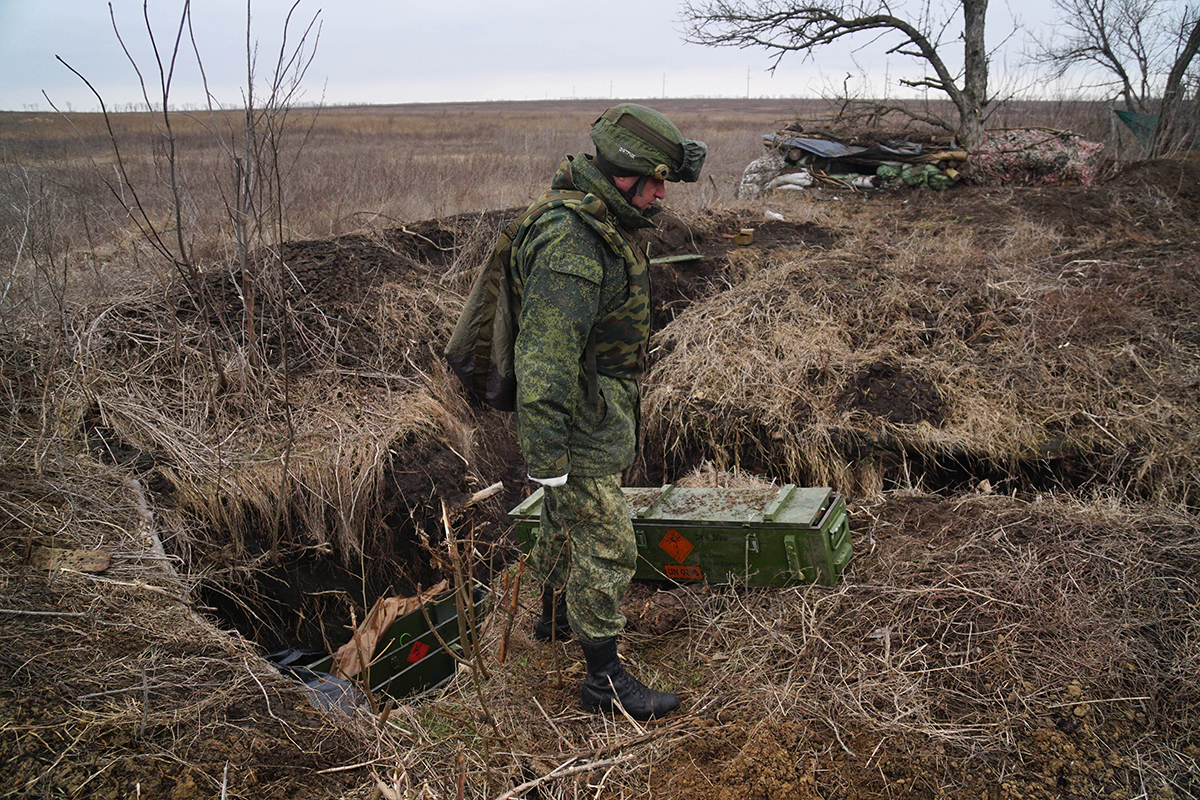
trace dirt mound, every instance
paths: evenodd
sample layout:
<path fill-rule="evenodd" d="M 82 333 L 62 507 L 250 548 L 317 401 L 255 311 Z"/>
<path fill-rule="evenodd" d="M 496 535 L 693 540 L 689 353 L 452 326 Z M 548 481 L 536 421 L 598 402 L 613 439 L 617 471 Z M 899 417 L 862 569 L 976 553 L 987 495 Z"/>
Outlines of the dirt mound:
<path fill-rule="evenodd" d="M 1035 221 L 1073 238 L 1101 236 L 1116 241 L 1144 241 L 1166 236 L 1182 238 L 1181 244 L 1196 240 L 1194 220 L 1200 217 L 1200 164 L 1196 159 L 1176 158 L 1104 167 L 1096 185 L 1059 187 L 959 187 L 946 193 L 921 192 L 905 194 L 905 214 L 971 226 L 972 230 L 1002 229 L 1018 217 Z"/>
<path fill-rule="evenodd" d="M 843 399 L 843 405 L 848 408 L 854 408 L 889 422 L 913 424 L 922 421 L 938 426 L 942 421 L 943 404 L 936 386 L 922 375 L 908 373 L 901 367 L 885 363 L 874 363 L 862 368 L 854 377 L 851 387 Z"/>
<path fill-rule="evenodd" d="M 1123 166 L 1115 177 L 1108 181 L 1108 185 L 1116 190 L 1135 191 L 1157 189 L 1163 197 L 1172 199 L 1177 204 L 1178 213 L 1185 216 L 1196 214 L 1200 209 L 1200 158 L 1184 155 L 1179 157 L 1137 162 Z M 1177 209 L 1167 209 L 1166 216 Z"/>
<path fill-rule="evenodd" d="M 1200 451 L 1181 431 L 1200 414 L 1192 365 L 1200 323 L 1193 309 L 1200 298 L 1200 260 L 1192 217 L 1194 165 L 1185 161 L 1122 174 L 1108 187 L 982 189 L 841 196 L 853 221 L 829 247 L 786 255 L 766 248 L 746 251 L 745 280 L 691 308 L 663 330 L 647 387 L 647 444 L 662 467 L 638 476 L 650 484 L 703 459 L 806 485 L 838 485 L 857 495 L 908 480 L 913 470 L 938 484 L 967 485 L 984 478 L 1016 492 L 1110 481 L 1143 497 L 1195 502 L 1194 485 L 1184 477 L 1200 466 Z M 1158 215 L 1145 216 L 1148 174 L 1186 190 L 1164 196 Z M 1147 378 L 1153 383 L 1149 404 L 1137 399 Z"/>
<path fill-rule="evenodd" d="M 723 291 L 736 276 L 731 273 L 737 272 L 730 258 L 743 248 L 733 242 L 733 237 L 746 227 L 754 229 L 753 239 L 758 248 L 785 247 L 822 247 L 836 239 L 836 232 L 811 223 L 780 220 L 762 221 L 729 212 L 710 212 L 695 220 L 684 221 L 672 214 L 664 214 L 657 218 L 658 228 L 649 235 L 651 257 L 659 259 L 701 254 L 700 260 L 652 264 L 652 330 L 658 331 L 692 304 Z"/>

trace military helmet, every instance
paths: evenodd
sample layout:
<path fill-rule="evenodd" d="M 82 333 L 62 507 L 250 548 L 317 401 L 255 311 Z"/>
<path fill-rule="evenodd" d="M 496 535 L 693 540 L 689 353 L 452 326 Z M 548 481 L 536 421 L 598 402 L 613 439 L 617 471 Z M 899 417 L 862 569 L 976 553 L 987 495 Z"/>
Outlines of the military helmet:
<path fill-rule="evenodd" d="M 624 103 L 608 109 L 594 123 L 591 134 L 600 168 L 611 176 L 641 176 L 654 177 L 662 180 L 694 182 L 698 180 L 707 152 L 705 143 L 685 139 L 675 125 L 659 112 L 647 107 L 630 103 Z"/>

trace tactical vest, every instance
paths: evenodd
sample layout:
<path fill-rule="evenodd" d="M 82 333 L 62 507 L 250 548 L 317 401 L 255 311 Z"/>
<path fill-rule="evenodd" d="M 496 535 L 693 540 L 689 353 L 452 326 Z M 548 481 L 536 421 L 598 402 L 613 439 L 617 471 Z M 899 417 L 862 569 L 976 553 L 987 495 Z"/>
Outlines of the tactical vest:
<path fill-rule="evenodd" d="M 628 279 L 628 293 L 624 304 L 612 312 L 601 315 L 593 325 L 585 356 L 587 371 L 624 379 L 636 379 L 644 372 L 650 328 L 650 279 L 648 258 L 644 245 L 634 244 L 609 221 L 606 206 L 600 198 L 574 190 L 551 189 L 533 205 L 547 208 L 565 207 L 570 209 L 602 238 L 610 250 L 625 261 Z M 521 246 L 536 218 L 531 216 L 523 222 L 514 239 L 513 250 Z M 513 288 L 519 298 L 523 293 L 523 287 L 516 275 L 510 272 Z"/>

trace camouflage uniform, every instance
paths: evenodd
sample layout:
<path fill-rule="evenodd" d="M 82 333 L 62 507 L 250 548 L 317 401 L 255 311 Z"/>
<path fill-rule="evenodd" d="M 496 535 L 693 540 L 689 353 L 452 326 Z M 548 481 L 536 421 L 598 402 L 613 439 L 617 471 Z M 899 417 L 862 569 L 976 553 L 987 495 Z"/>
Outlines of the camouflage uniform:
<path fill-rule="evenodd" d="M 586 195 L 573 206 L 550 209 L 518 234 L 513 251 L 511 280 L 522 304 L 514 355 L 517 380 L 518 437 L 531 477 L 548 478 L 569 474 L 565 486 L 545 488 L 539 537 L 528 562 L 548 586 L 565 590 L 571 628 L 584 640 L 597 641 L 618 635 L 626 622 L 618 609 L 635 569 L 636 548 L 631 520 L 620 486 L 620 473 L 632 463 L 636 452 L 640 400 L 637 380 L 643 370 L 649 331 L 649 262 L 638 232 L 654 224 L 626 200 L 585 155 L 568 156 L 560 167 L 551 190 L 578 190 Z M 594 336 L 595 371 L 587 366 L 589 341 Z"/>

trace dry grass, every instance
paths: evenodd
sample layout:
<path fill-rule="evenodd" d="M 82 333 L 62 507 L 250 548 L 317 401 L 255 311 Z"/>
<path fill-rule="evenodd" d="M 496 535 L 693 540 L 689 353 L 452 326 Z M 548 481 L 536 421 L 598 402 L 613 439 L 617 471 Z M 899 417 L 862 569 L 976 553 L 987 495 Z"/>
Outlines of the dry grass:
<path fill-rule="evenodd" d="M 374 738 L 361 719 L 320 715 L 308 707 L 296 684 L 264 663 L 253 645 L 216 627 L 191 600 L 194 583 L 185 560 L 164 553 L 162 542 L 180 533 L 126 470 L 101 467 L 80 452 L 60 452 L 44 460 L 38 473 L 8 449 L 0 469 L 5 488 L 0 504 L 6 523 L 0 558 L 0 583 L 6 588 L 0 607 L 5 751 L 0 786 L 9 797 L 65 796 L 116 797 L 139 791 L 145 796 L 217 796 L 231 779 L 222 776 L 222 759 L 234 765 L 234 784 L 247 782 L 237 765 L 273 752 L 282 756 L 249 780 L 267 797 L 293 792 L 295 769 L 310 773 L 355 757 Z M 41 572 L 27 557 L 42 547 L 78 548 L 110 554 L 113 564 L 100 574 L 64 569 Z M 314 790 L 336 797 L 343 781 L 316 774 L 311 779 Z"/>
<path fill-rule="evenodd" d="M 431 553 L 441 558 L 440 507 L 508 470 L 519 479 L 508 422 L 466 407 L 437 361 L 459 298 L 504 216 L 477 212 L 523 205 L 591 120 L 591 104 L 329 110 L 318 117 L 295 173 L 288 222 L 299 239 L 355 230 L 339 240 L 288 244 L 296 281 L 262 310 L 261 347 L 202 315 L 100 191 L 89 166 L 104 150 L 79 144 L 52 120 L 3 114 L 7 198 L 2 227 L 8 280 L 0 334 L 3 625 L 4 793 L 14 796 L 126 796 L 139 779 L 146 796 L 323 797 L 899 797 L 1188 797 L 1200 791 L 1197 490 L 1195 265 L 1187 192 L 1154 184 L 1114 186 L 1103 202 L 1052 215 L 1069 194 L 982 193 L 887 202 L 772 200 L 769 207 L 829 235 L 823 247 L 736 250 L 714 280 L 723 290 L 683 311 L 660 335 L 645 402 L 648 459 L 666 477 L 719 482 L 765 478 L 835 486 L 852 500 L 856 559 L 837 588 L 692 587 L 669 593 L 684 620 L 664 634 L 650 633 L 663 594 L 640 587 L 630 603 L 626 658 L 640 678 L 684 695 L 684 714 L 642 726 L 578 710 L 579 650 L 528 640 L 535 589 L 525 584 L 501 663 L 513 552 L 495 519 L 504 501 L 456 518 L 497 607 L 484 632 L 484 667 L 379 716 L 323 717 L 258 658 L 255 646 L 215 627 L 197 606 L 214 585 L 252 609 L 272 571 L 271 546 L 306 565 L 354 567 L 361 594 L 425 577 Z M 683 215 L 704 208 L 757 222 L 764 208 L 731 201 L 743 165 L 759 153 L 758 135 L 794 113 L 784 104 L 669 102 L 662 109 L 714 148 L 709 180 L 674 195 Z M 208 155 L 188 163 L 197 248 L 215 297 L 237 309 L 236 282 Z M 100 575 L 36 571 L 28 555 L 45 546 L 110 550 L 114 565 Z M 912 380 L 906 402 L 875 406 L 880 364 Z M 152 186 L 156 167 L 144 122 L 128 119 L 141 175 Z M 1021 471 L 1064 464 L 1082 475 Z M 972 491 L 987 476 L 1002 493 Z M 374 596 L 336 601 L 361 610 Z M 457 220 L 413 221 L 463 210 Z"/>
<path fill-rule="evenodd" d="M 682 693 L 686 713 L 654 724 L 607 723 L 577 710 L 578 655 L 572 646 L 548 647 L 527 641 L 528 611 L 517 620 L 505 663 L 494 661 L 506 620 L 494 618 L 484 649 L 491 677 L 477 698 L 464 677 L 443 691 L 435 704 L 403 709 L 383 740 L 395 751 L 377 777 L 401 796 L 453 796 L 465 784 L 467 796 L 499 797 L 519 786 L 553 799 L 595 791 L 607 797 L 666 796 L 680 798 L 772 796 L 787 784 L 801 798 L 890 790 L 898 796 L 977 796 L 1003 784 L 1002 797 L 1171 796 L 1169 787 L 1188 793 L 1200 753 L 1191 739 L 1197 721 L 1195 611 L 1179 593 L 1191 594 L 1200 547 L 1193 518 L 1171 514 L 1132 514 L 1115 503 L 1046 499 L 1030 502 L 985 495 L 948 500 L 910 494 L 857 510 L 858 557 L 846 581 L 835 589 L 754 590 L 736 587 L 676 590 L 670 595 L 686 608 L 686 623 L 665 635 L 630 634 L 625 660 L 647 681 Z M 1149 741 L 1137 733 L 1149 715 L 1172 720 Z M 480 726 L 482 702 L 496 727 Z"/>
<path fill-rule="evenodd" d="M 541 190 L 563 155 L 591 148 L 586 132 L 603 107 L 595 102 L 396 106 L 295 111 L 283 151 L 287 239 L 333 236 L 362 228 L 366 220 L 381 219 L 395 223 L 527 205 Z M 17 213 L 30 206 L 43 215 L 47 205 L 62 206 L 52 239 L 30 243 L 108 257 L 141 237 L 104 184 L 113 182 L 115 162 L 101 116 L 93 114 L 72 115 L 69 121 L 53 115 L 0 113 L 0 157 L 5 167 L 5 195 L 14 198 Z M 193 112 L 174 115 L 188 237 L 200 262 L 226 262 L 233 246 L 225 198 L 231 196 L 233 173 L 220 144 L 237 134 L 237 113 L 216 116 Z M 665 101 L 659 104 L 692 136 L 707 140 L 713 153 L 702 186 L 678 187 L 678 203 L 686 210 L 732 194 L 732 179 L 761 147 L 747 129 L 771 130 L 793 115 L 795 102 Z M 163 142 L 146 114 L 116 114 L 111 121 L 134 184 L 152 219 L 164 218 L 171 209 L 164 173 Z M 25 223 L 6 202 L 0 224 L 5 233 L 18 233 Z M 0 247 L 15 247 L 9 235 Z"/>
<path fill-rule="evenodd" d="M 1200 452 L 1180 424 L 1200 413 L 1193 390 L 1195 314 L 1179 305 L 1177 279 L 1195 259 L 1185 249 L 1180 267 L 1139 267 L 1134 257 L 1095 258 L 1100 240 L 1067 241 L 1056 218 L 1039 220 L 1016 207 L 989 197 L 987 208 L 938 203 L 918 217 L 897 215 L 888 203 L 865 205 L 856 212 L 837 247 L 821 251 L 758 251 L 741 256 L 731 268 L 742 279 L 731 289 L 690 308 L 662 332 L 646 398 L 647 440 L 656 458 L 676 469 L 700 457 L 808 485 L 834 485 L 867 497 L 885 488 L 879 469 L 887 470 L 888 488 L 913 486 L 905 476 L 936 471 L 938 463 L 967 480 L 1009 476 L 1048 458 L 1081 458 L 1095 479 L 1159 501 L 1195 505 L 1194 472 L 1200 468 Z M 989 218 L 1010 213 L 1012 220 L 997 227 L 969 224 L 973 211 Z M 885 365 L 893 385 L 864 385 Z M 777 200 L 773 207 L 795 216 L 793 209 Z"/>
<path fill-rule="evenodd" d="M 191 564 L 205 561 L 195 549 L 218 549 L 236 572 L 251 570 L 298 548 L 337 555 L 347 567 L 361 568 L 364 557 L 378 556 L 369 532 L 382 525 L 386 476 L 401 461 L 395 448 L 432 441 L 469 459 L 473 455 L 462 401 L 441 370 L 431 369 L 432 352 L 426 343 L 437 340 L 452 318 L 452 295 L 420 280 L 412 284 L 387 284 L 359 299 L 359 317 L 338 316 L 339 308 L 298 303 L 290 320 L 293 372 L 253 364 L 252 353 L 236 342 L 217 342 L 205 318 L 168 318 L 153 311 L 154 299 L 144 295 L 98 311 L 77 345 L 74 360 L 51 378 L 57 392 L 52 402 L 92 433 L 93 445 L 122 459 L 149 459 L 155 480 L 171 486 L 173 513 L 205 521 L 208 534 L 174 540 L 171 547 Z M 348 325 L 357 327 L 360 338 L 376 334 L 372 353 L 399 355 L 386 361 L 355 361 L 337 334 Z M 213 352 L 221 368 L 213 370 Z"/>
<path fill-rule="evenodd" d="M 282 150 L 286 239 L 335 236 L 381 223 L 388 225 L 464 213 L 522 207 L 538 194 L 562 155 L 590 148 L 585 132 L 602 108 L 596 101 L 580 102 L 415 105 L 292 110 Z M 171 281 L 175 274 L 156 259 L 122 205 L 131 195 L 120 187 L 103 118 L 97 114 L 58 115 L 0 112 L 0 194 L 13 202 L 0 205 L 0 258 L 6 263 L 21 251 L 14 287 L 5 292 L 4 310 L 47 302 L 47 270 L 62 287 L 59 294 L 73 303 L 109 298 L 132 280 Z M 794 119 L 821 120 L 831 114 L 823 102 L 796 100 L 652 100 L 690 136 L 706 141 L 711 149 L 703 182 L 672 187 L 671 203 L 687 214 L 732 200 L 744 165 L 762 153 L 758 136 Z M 237 250 L 225 201 L 233 195 L 234 170 L 225 153 L 241 122 L 238 112 L 188 112 L 173 113 L 187 242 L 199 263 L 222 270 Z M 110 117 L 131 181 L 150 218 L 169 233 L 171 205 L 163 140 L 150 114 L 122 113 Z M 996 124 L 1027 124 L 1078 130 L 1103 140 L 1111 131 L 1087 117 L 1106 110 L 1057 104 L 1023 104 L 1010 107 Z"/>
<path fill-rule="evenodd" d="M 137 496 L 122 472 L 46 473 L 45 480 L 81 488 L 122 516 L 102 518 L 87 500 L 63 498 L 61 514 L 47 513 L 44 482 L 7 473 L 14 490 L 3 507 L 42 534 L 89 521 L 94 533 L 62 537 L 60 543 L 109 548 L 134 560 L 103 576 L 60 574 L 41 584 L 21 580 L 9 551 L 3 579 L 21 589 L 6 598 L 3 636 L 12 685 L 21 686 L 33 663 L 74 721 L 56 730 L 19 715 L 7 734 L 20 753 L 52 741 L 59 759 L 47 770 L 13 772 L 9 789 L 108 790 L 137 775 L 145 792 L 209 797 L 223 787 L 267 797 L 574 797 L 579 796 L 696 798 L 771 795 L 786 786 L 802 799 L 888 792 L 900 797 L 974 796 L 1002 786 L 1000 797 L 1187 796 L 1199 773 L 1196 614 L 1195 594 L 1200 548 L 1194 517 L 1166 512 L 1131 511 L 1118 498 L 1017 500 L 1000 496 L 899 495 L 855 509 L 856 559 L 839 587 L 774 590 L 693 587 L 670 592 L 686 615 L 665 635 L 639 633 L 640 612 L 662 596 L 641 592 L 629 605 L 625 660 L 647 682 L 682 693 L 684 714 L 641 725 L 595 717 L 576 708 L 580 660 L 574 645 L 542 646 L 528 640 L 535 591 L 527 586 L 500 663 L 500 643 L 508 631 L 506 581 L 497 576 L 481 653 L 488 677 L 478 682 L 465 673 L 430 697 L 391 708 L 384 718 L 324 716 L 306 709 L 294 686 L 264 667 L 247 645 L 217 631 L 178 600 L 179 585 L 133 538 L 146 531 Z M 104 760 L 89 766 L 83 754 L 100 749 Z"/>

